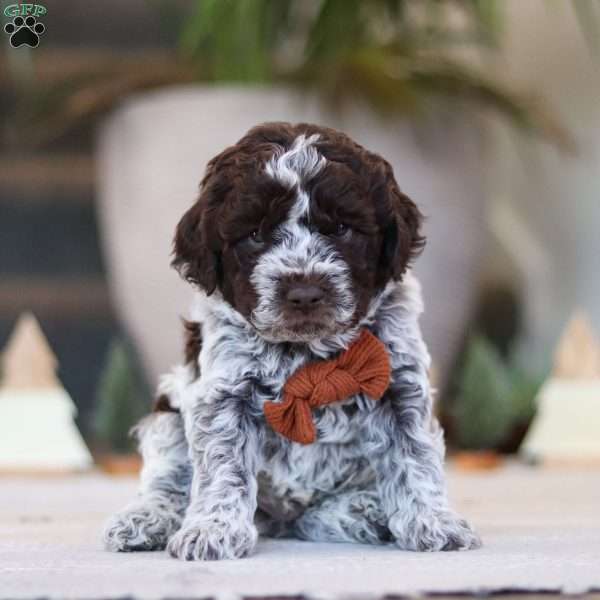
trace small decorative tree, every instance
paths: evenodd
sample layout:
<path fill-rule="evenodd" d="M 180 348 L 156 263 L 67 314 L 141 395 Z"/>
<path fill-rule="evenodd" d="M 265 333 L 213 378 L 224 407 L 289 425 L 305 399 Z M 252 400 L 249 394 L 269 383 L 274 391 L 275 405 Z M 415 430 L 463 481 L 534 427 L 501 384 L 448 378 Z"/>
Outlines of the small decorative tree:
<path fill-rule="evenodd" d="M 521 448 L 521 454 L 528 461 L 550 464 L 590 464 L 596 466 L 600 464 L 600 437 L 597 430 L 600 419 L 600 345 L 589 318 L 578 310 L 567 325 L 560 339 L 555 352 L 553 370 L 539 391 L 536 401 L 538 410 Z"/>
<path fill-rule="evenodd" d="M 0 384 L 0 471 L 17 472 L 42 472 L 65 473 L 89 468 L 93 462 L 88 449 L 74 421 L 77 411 L 76 406 L 56 375 L 58 362 L 35 317 L 30 313 L 24 313 L 19 319 L 1 357 L 2 377 Z"/>
<path fill-rule="evenodd" d="M 99 441 L 107 448 L 116 453 L 130 453 L 134 448 L 134 444 L 129 431 L 147 411 L 149 407 L 145 401 L 146 394 L 141 376 L 133 361 L 129 347 L 122 341 L 114 341 L 110 348 L 107 357 L 106 365 L 100 379 L 97 396 L 97 408 L 94 421 L 94 428 Z"/>
<path fill-rule="evenodd" d="M 507 435 L 512 421 L 513 413 L 510 396 L 511 388 L 506 369 L 498 352 L 485 338 L 478 336 L 473 338 L 469 345 L 463 370 L 459 383 L 458 395 L 454 412 L 458 445 L 462 448 L 472 450 L 487 450 L 495 448 Z"/>
<path fill-rule="evenodd" d="M 10 388 L 28 389 L 35 388 L 53 388 L 61 385 L 56 376 L 58 362 L 43 333 L 38 322 L 32 313 L 25 313 L 20 316 L 2 357 L 3 386 Z"/>
<path fill-rule="evenodd" d="M 555 352 L 553 373 L 557 378 L 580 379 L 590 378 L 595 379 L 600 378 L 600 344 L 597 340 L 589 318 L 585 313 L 580 310 L 575 312 L 566 327 L 560 339 Z"/>

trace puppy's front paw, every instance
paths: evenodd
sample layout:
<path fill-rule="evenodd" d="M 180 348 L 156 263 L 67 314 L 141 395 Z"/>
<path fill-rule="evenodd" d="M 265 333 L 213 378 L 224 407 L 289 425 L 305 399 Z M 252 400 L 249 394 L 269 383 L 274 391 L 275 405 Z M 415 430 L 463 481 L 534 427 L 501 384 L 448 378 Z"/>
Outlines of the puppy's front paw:
<path fill-rule="evenodd" d="M 110 518 L 105 525 L 103 533 L 104 546 L 108 550 L 116 552 L 163 550 L 170 535 L 180 527 L 181 517 L 174 511 L 147 504 L 139 503 L 130 506 Z"/>
<path fill-rule="evenodd" d="M 258 535 L 254 524 L 239 525 L 226 524 L 219 522 L 206 521 L 201 525 L 184 524 L 180 530 L 174 534 L 168 542 L 167 549 L 172 556 L 184 560 L 215 560 L 241 558 L 250 554 L 255 547 Z"/>
<path fill-rule="evenodd" d="M 427 512 L 409 516 L 397 513 L 390 520 L 389 526 L 398 546 L 403 549 L 408 550 L 425 552 L 463 550 L 475 549 L 481 546 L 481 540 L 467 522 L 450 511 L 427 511 Z"/>

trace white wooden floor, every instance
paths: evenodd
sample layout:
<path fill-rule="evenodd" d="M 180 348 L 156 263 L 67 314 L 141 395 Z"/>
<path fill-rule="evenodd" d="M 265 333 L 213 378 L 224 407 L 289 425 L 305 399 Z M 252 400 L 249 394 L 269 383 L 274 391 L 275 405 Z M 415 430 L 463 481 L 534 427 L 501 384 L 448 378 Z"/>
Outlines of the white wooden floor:
<path fill-rule="evenodd" d="M 355 596 L 376 597 L 386 594 L 448 593 L 514 591 L 558 591 L 573 594 L 600 589 L 600 471 L 571 469 L 542 470 L 514 465 L 493 472 L 474 475 L 450 471 L 450 487 L 455 506 L 476 525 L 485 540 L 483 549 L 470 552 L 430 554 L 407 553 L 391 548 L 378 548 L 353 545 L 321 545 L 301 542 L 261 541 L 256 554 L 248 560 L 185 564 L 160 553 L 111 554 L 102 550 L 98 534 L 104 517 L 127 501 L 134 492 L 136 482 L 97 475 L 43 479 L 0 477 L 0 598 L 85 598 L 196 598 L 303 594 L 323 598 Z"/>

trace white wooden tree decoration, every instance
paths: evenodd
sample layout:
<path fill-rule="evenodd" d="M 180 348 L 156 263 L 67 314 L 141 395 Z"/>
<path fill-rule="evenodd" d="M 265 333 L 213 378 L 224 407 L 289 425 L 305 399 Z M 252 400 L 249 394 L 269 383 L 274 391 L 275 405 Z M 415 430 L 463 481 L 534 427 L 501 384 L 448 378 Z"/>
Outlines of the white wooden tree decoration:
<path fill-rule="evenodd" d="M 75 424 L 76 407 L 56 376 L 57 362 L 37 321 L 32 314 L 26 313 L 20 317 L 2 355 L 2 379 L 0 383 L 0 472 L 65 472 L 85 469 L 93 464 L 92 458 Z"/>
<path fill-rule="evenodd" d="M 581 312 L 577 312 L 569 322 L 558 344 L 555 354 L 553 373 L 540 389 L 537 400 L 537 414 L 520 449 L 526 459 L 549 463 L 600 463 L 600 347 L 588 318 Z"/>
<path fill-rule="evenodd" d="M 600 346 L 594 334 L 593 328 L 586 315 L 582 311 L 577 311 L 569 322 L 558 344 L 555 356 L 553 373 L 555 377 L 573 379 L 595 379 L 600 378 Z"/>

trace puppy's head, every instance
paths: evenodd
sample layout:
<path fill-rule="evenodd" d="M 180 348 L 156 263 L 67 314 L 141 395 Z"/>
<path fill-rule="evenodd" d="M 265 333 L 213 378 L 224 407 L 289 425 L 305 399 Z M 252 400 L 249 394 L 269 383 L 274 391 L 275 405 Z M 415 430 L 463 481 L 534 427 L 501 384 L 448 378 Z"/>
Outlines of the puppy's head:
<path fill-rule="evenodd" d="M 186 279 L 211 294 L 216 290 L 265 338 L 272 341 L 307 342 L 345 331 L 364 316 L 371 300 L 390 279 L 399 279 L 425 242 L 419 231 L 421 216 L 413 202 L 399 190 L 390 165 L 378 155 L 369 152 L 341 133 L 331 129 L 305 124 L 269 123 L 254 128 L 237 143 L 211 160 L 201 186 L 200 198 L 182 218 L 176 230 L 173 264 Z"/>

